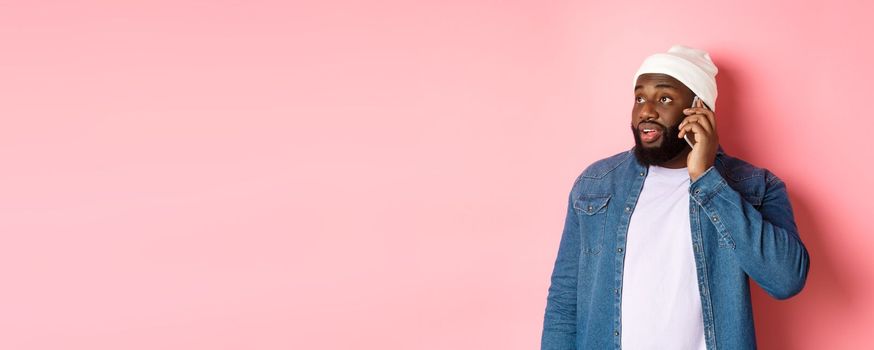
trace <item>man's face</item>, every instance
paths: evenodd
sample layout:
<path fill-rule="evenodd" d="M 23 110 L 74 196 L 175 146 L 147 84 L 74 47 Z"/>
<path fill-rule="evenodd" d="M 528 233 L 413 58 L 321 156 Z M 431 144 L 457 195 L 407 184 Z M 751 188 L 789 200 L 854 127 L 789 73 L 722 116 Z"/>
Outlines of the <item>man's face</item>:
<path fill-rule="evenodd" d="M 694 95 L 690 89 L 674 78 L 665 74 L 643 74 L 638 77 L 634 92 L 634 105 L 632 112 L 631 128 L 635 139 L 634 154 L 643 165 L 660 165 L 674 158 L 689 147 L 685 140 L 678 137 L 679 131 L 678 126 L 685 117 L 683 110 L 691 106 Z"/>

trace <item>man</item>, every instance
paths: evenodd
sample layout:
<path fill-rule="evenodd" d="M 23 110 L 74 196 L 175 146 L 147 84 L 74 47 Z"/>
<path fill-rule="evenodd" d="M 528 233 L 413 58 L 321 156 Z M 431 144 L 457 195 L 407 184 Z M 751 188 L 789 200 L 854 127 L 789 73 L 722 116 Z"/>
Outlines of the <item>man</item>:
<path fill-rule="evenodd" d="M 647 58 L 635 75 L 631 130 L 635 140 L 634 148 L 592 163 L 576 178 L 569 195 L 565 223 L 549 286 L 541 343 L 541 349 L 752 349 L 756 347 L 749 284 L 751 278 L 775 299 L 786 299 L 802 291 L 809 267 L 809 255 L 798 234 L 785 184 L 773 173 L 726 154 L 718 143 L 716 109 L 716 68 L 706 51 L 678 45 Z"/>

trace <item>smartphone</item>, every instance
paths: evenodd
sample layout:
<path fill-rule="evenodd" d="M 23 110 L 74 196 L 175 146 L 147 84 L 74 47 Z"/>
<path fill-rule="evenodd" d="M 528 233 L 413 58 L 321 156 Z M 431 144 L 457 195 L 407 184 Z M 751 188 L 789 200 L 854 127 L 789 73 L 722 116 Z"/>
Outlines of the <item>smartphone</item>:
<path fill-rule="evenodd" d="M 694 135 L 691 133 L 687 132 L 684 136 L 684 138 L 690 146 L 690 147 L 694 148 L 694 144 L 693 139 L 694 141 Z M 698 102 L 700 98 L 696 95 L 693 99 L 692 106 L 690 107 L 696 107 Z M 691 139 L 690 135 L 692 135 Z"/>

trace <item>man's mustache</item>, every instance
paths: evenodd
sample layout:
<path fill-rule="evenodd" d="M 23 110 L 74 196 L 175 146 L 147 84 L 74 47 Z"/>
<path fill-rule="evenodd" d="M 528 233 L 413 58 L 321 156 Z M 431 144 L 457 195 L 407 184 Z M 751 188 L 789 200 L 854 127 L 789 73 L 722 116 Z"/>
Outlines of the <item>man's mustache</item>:
<path fill-rule="evenodd" d="M 645 121 L 638 123 L 638 125 L 636 127 L 637 130 L 640 130 L 641 125 L 644 124 L 652 124 L 656 125 L 662 129 L 663 130 L 667 130 L 668 128 L 660 123 L 653 121 Z"/>

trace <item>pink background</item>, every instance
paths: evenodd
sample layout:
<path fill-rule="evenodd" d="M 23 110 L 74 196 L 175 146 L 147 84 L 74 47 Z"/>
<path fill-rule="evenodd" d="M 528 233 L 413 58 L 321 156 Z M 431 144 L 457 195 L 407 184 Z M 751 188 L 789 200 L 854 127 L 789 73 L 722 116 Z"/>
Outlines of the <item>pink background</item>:
<path fill-rule="evenodd" d="M 771 300 L 757 287 L 754 295 L 758 340 L 763 349 L 854 349 L 873 346 L 874 312 L 871 131 L 873 6 L 857 0 L 805 6 L 792 1 L 556 2 L 457 1 L 313 1 L 309 3 L 249 1 L 5 1 L 0 4 L 0 181 L 0 349 L 537 349 L 549 280 L 562 228 L 567 194 L 574 178 L 590 162 L 630 148 L 631 77 L 644 57 L 678 43 L 708 49 L 718 66 L 720 138 L 727 151 L 773 171 L 787 182 L 801 234 L 812 256 L 807 289 L 788 301 Z"/>

